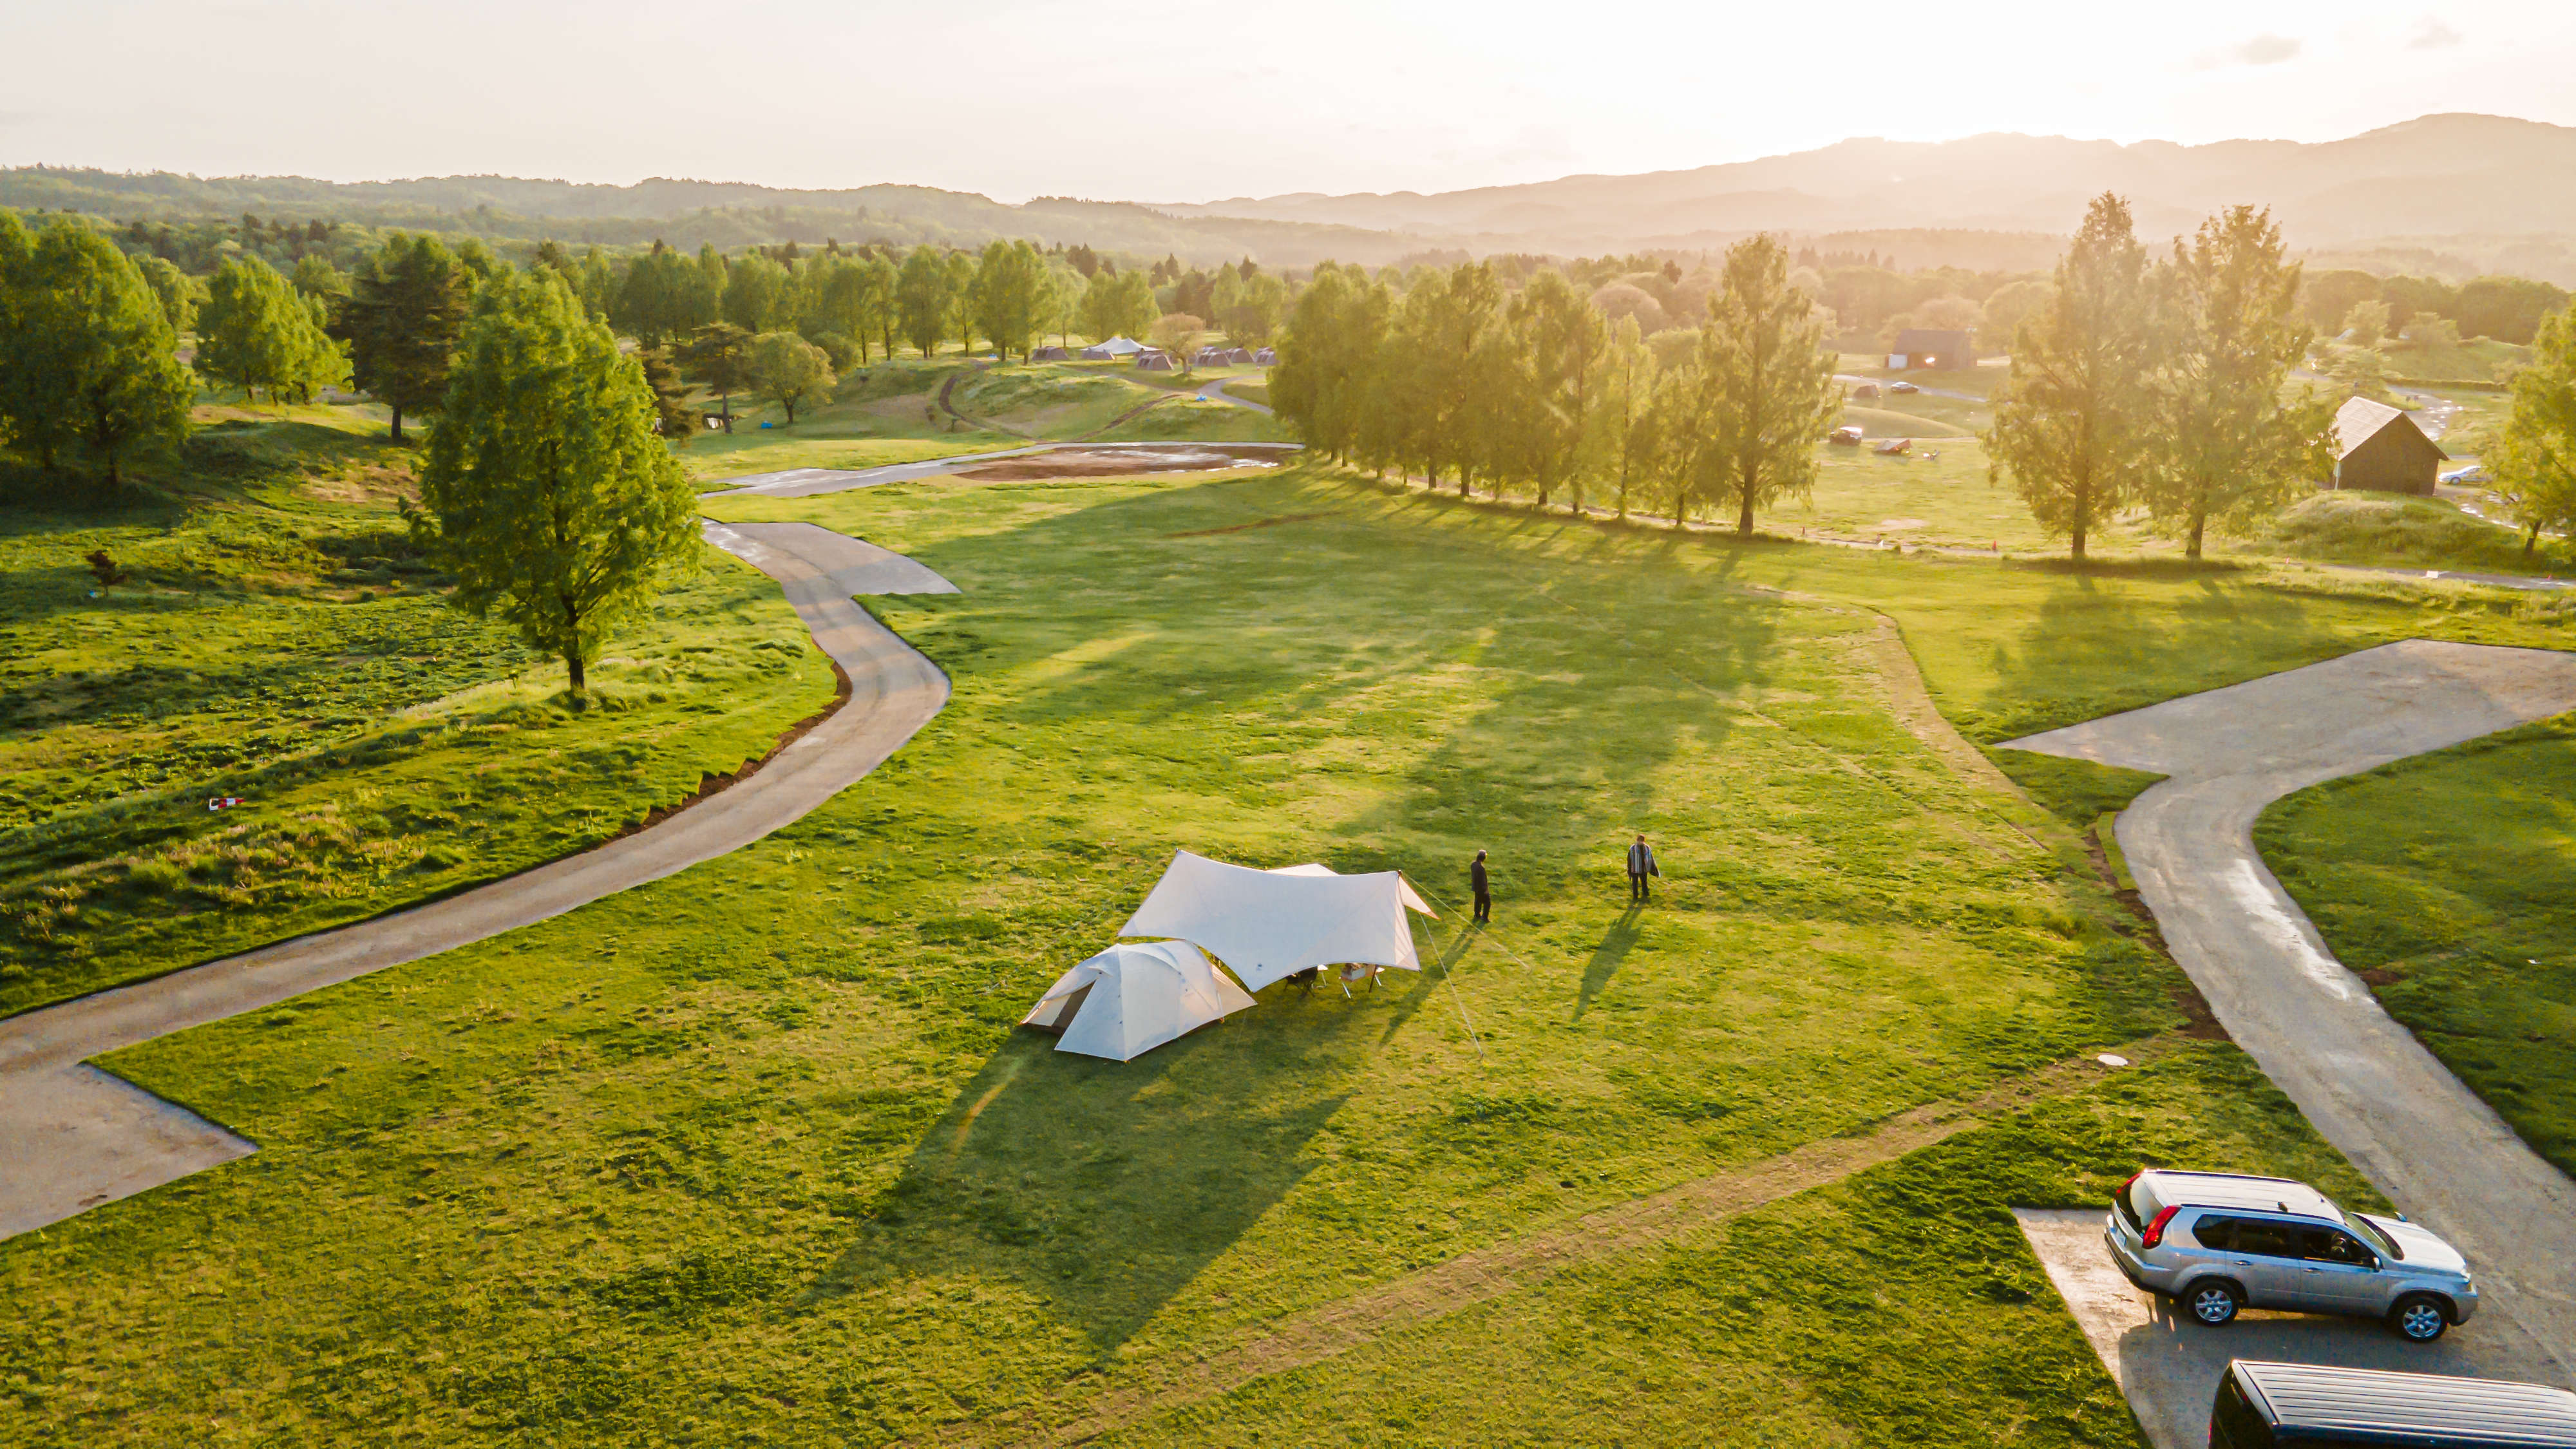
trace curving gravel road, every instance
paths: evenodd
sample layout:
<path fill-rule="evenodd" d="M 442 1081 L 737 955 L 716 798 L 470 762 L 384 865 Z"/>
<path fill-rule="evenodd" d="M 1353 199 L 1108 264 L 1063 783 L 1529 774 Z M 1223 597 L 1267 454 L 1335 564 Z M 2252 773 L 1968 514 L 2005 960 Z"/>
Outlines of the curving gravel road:
<path fill-rule="evenodd" d="M 2576 654 L 2412 640 L 2015 741 L 2002 746 L 2166 774 L 2117 817 L 2117 841 L 2170 949 L 2233 1037 L 2316 1126 L 2397 1205 L 2462 1247 L 2480 1278 L 2485 1306 L 2464 1333 L 2529 1336 L 2514 1352 L 2576 1387 L 2576 1184 L 2542 1159 L 2380 1006 L 2368 987 L 2341 964 L 2255 852 L 2250 829 L 2268 803 L 2302 788 L 2576 708 Z"/>
<path fill-rule="evenodd" d="M 706 537 L 776 579 L 821 648 L 852 682 L 849 701 L 740 783 L 633 834 L 451 898 L 0 1020 L 0 1238 L 29 1230 L 252 1151 L 251 1144 L 83 1062 L 85 1058 L 266 1006 L 390 966 L 417 960 L 551 917 L 743 847 L 792 822 L 871 772 L 942 709 L 949 695 L 949 681 L 934 665 L 853 602 L 852 594 L 955 592 L 954 585 L 913 560 L 807 523 L 704 524 Z"/>

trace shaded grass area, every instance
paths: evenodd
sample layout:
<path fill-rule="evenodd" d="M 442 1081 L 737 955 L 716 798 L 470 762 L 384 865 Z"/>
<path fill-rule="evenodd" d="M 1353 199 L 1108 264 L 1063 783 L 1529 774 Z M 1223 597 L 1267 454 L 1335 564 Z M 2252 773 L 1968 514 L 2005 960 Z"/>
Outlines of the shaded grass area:
<path fill-rule="evenodd" d="M 569 709 L 556 662 L 531 659 L 510 630 L 478 622 L 445 604 L 443 581 L 413 550 L 391 503 L 408 493 L 411 456 L 326 421 L 289 418 L 200 434 L 183 454 L 185 488 L 103 510 L 0 509 L 0 1012 L 12 1012 L 415 901 L 584 848 L 766 750 L 781 730 L 829 701 L 834 678 L 769 580 L 728 558 L 668 594 L 599 661 L 593 709 Z M 102 587 L 84 558 L 105 550 L 128 578 Z M 243 796 L 239 808 L 209 812 L 215 796 Z"/>
<path fill-rule="evenodd" d="M 261 1141 L 254 1158 L 0 1246 L 2 1425 L 19 1442 L 622 1442 L 756 1436 L 877 1442 L 1147 1376 L 1260 1324 L 1489 1244 L 2177 1023 L 2175 973 L 1887 716 L 1865 613 L 1746 588 L 1740 555 L 1651 533 L 1559 527 L 1289 471 L 1211 483 L 907 484 L 808 500 L 722 500 L 731 517 L 805 517 L 912 553 L 966 590 L 886 603 L 887 617 L 953 673 L 951 706 L 877 775 L 761 844 L 595 908 L 115 1057 L 113 1067 Z M 1807 1384 L 1780 1426 L 1866 1439 L 1889 1411 L 1941 1438 L 1974 1439 L 1995 1419 L 2049 1425 L 2031 1443 L 2135 1443 L 2103 1377 L 2012 1234 L 2004 1193 L 2092 1200 L 2146 1152 L 2332 1177 L 2329 1157 L 2216 1047 L 2205 1075 L 2144 1076 L 2107 1124 L 2005 1142 L 1994 1180 L 1939 1192 L 1913 1171 L 1747 1220 L 1763 1269 L 1829 1286 L 1832 1313 L 1691 1257 L 1606 1268 L 1493 1306 L 1527 1324 L 1500 1338 L 1435 1324 L 1402 1377 L 1313 1369 L 1132 1432 L 1231 1443 L 1270 1422 L 1360 1424 L 1374 1443 L 1433 1433 L 1430 1418 L 1370 1422 L 1370 1392 L 1562 1440 L 1567 1375 L 1603 1374 L 1641 1442 L 1690 1442 L 1697 1427 L 1637 1410 L 1657 1384 Z M 1497 930 L 1425 927 L 1435 968 L 1358 994 L 1273 987 L 1256 1010 L 1127 1066 L 1067 1056 L 1009 1026 L 1063 965 L 1098 948 L 1179 845 L 1254 862 L 1403 868 L 1453 902 L 1474 847 L 1494 850 Z M 1617 852 L 1635 829 L 1653 834 L 1669 874 L 1655 908 L 1627 908 Z M 1697 1322 L 1784 1325 L 1774 1338 L 1652 1334 L 1660 1310 Z M 1844 1302 L 1881 1259 L 1910 1274 L 1873 1317 Z M 1972 1255 L 1929 1250 L 1950 1223 L 1973 1225 Z"/>
<path fill-rule="evenodd" d="M 1098 434 L 1101 441 L 1178 441 L 1245 442 L 1288 440 L 1292 435 L 1275 417 L 1220 401 L 1175 400 L 1138 415 Z"/>
<path fill-rule="evenodd" d="M 2576 1174 L 2576 718 L 2561 717 L 2310 788 L 2277 802 L 2260 818 L 2254 835 L 2265 859 L 2341 960 L 2372 984 L 2381 1002 L 2540 1153 L 2562 1169 Z"/>

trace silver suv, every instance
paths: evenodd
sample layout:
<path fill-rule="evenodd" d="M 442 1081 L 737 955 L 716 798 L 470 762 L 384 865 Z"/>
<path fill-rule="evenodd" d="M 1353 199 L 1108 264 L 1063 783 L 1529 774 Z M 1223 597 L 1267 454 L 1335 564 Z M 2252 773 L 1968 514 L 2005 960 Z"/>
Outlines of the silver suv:
<path fill-rule="evenodd" d="M 2403 1220 L 2345 1212 L 2313 1187 L 2290 1180 L 2225 1174 L 2146 1170 L 2135 1175 L 2116 1193 L 2104 1234 L 2114 1260 L 2133 1284 L 2173 1298 L 2203 1325 L 2225 1325 L 2245 1306 L 2383 1318 L 2410 1342 L 2429 1343 L 2473 1315 L 2479 1298 L 2471 1275 L 2460 1253 L 2437 1236 Z"/>

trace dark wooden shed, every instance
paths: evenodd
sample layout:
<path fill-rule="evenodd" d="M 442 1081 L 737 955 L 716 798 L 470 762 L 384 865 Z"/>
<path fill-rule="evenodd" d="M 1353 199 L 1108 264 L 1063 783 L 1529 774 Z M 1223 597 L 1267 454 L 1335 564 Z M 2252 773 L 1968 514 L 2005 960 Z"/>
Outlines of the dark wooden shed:
<path fill-rule="evenodd" d="M 2356 396 L 2342 405 L 2334 420 L 2337 458 L 2333 488 L 2430 495 L 2434 492 L 2440 464 L 2449 456 L 2423 433 L 2411 417 L 2398 408 Z"/>

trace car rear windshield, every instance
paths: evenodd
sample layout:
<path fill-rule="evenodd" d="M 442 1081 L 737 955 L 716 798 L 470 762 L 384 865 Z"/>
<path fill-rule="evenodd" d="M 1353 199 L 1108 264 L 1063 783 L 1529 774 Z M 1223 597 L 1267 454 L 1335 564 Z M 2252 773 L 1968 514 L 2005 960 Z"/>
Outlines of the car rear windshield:
<path fill-rule="evenodd" d="M 2405 1258 L 2402 1249 L 2393 1239 L 2357 1213 L 2342 1211 L 2341 1216 L 2343 1222 L 2366 1243 L 2378 1250 L 2392 1261 L 2401 1261 Z"/>
<path fill-rule="evenodd" d="M 2136 1188 L 2134 1181 L 2116 1190 L 2114 1194 L 2114 1209 L 2133 1232 L 2144 1232 L 2140 1214 L 2131 1199 Z"/>

